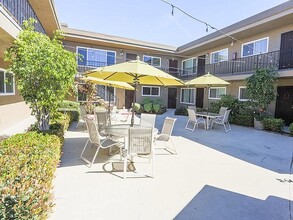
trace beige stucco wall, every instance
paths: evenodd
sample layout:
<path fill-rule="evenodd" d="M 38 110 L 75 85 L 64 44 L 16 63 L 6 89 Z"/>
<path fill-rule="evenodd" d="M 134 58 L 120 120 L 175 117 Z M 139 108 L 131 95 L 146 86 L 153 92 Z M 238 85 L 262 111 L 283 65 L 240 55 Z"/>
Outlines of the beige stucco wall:
<path fill-rule="evenodd" d="M 2 131 L 9 128 L 14 125 L 26 119 L 30 116 L 31 112 L 28 105 L 25 104 L 25 102 L 19 102 L 15 103 L 3 105 L 0 105 L 0 131 Z"/>

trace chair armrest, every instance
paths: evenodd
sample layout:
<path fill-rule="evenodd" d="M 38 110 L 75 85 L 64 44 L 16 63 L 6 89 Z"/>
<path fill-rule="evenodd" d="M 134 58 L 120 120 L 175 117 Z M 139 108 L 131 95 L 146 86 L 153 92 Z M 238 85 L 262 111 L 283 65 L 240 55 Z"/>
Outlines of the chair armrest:
<path fill-rule="evenodd" d="M 156 139 L 154 140 L 163 141 L 168 141 L 170 137 L 169 135 L 165 134 L 160 134 L 154 138 Z"/>

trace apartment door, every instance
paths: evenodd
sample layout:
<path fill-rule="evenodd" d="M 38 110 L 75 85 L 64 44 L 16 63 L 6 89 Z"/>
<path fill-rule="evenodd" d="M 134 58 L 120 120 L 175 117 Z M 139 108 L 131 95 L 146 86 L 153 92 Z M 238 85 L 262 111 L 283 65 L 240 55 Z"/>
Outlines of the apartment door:
<path fill-rule="evenodd" d="M 178 71 L 178 60 L 170 59 L 169 60 L 169 73 L 172 74 L 176 74 Z"/>
<path fill-rule="evenodd" d="M 198 57 L 198 62 L 197 71 L 197 75 L 200 76 L 205 74 L 205 63 L 206 55 L 202 55 Z"/>
<path fill-rule="evenodd" d="M 168 102 L 167 107 L 170 108 L 176 108 L 177 96 L 177 88 L 168 88 Z"/>
<path fill-rule="evenodd" d="M 280 57 L 279 64 L 279 69 L 293 68 L 293 31 L 289 31 L 291 32 L 283 33 L 281 36 Z"/>
<path fill-rule="evenodd" d="M 136 91 L 132 90 L 125 90 L 125 108 L 129 109 L 130 108 L 132 107 L 133 100 L 134 96 L 134 92 Z"/>
<path fill-rule="evenodd" d="M 293 123 L 293 86 L 286 86 L 284 87 L 278 87 L 277 91 L 278 93 L 276 105 L 276 112 L 275 116 L 278 118 L 282 118 L 287 126 L 291 123 Z"/>
<path fill-rule="evenodd" d="M 196 107 L 203 108 L 204 94 L 204 88 L 197 88 L 196 91 Z"/>

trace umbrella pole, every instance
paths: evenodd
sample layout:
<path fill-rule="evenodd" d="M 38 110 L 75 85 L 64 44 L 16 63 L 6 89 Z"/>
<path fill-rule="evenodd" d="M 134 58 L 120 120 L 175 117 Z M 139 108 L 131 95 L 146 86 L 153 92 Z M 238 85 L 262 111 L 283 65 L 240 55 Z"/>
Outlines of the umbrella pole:
<path fill-rule="evenodd" d="M 132 112 L 131 123 L 131 127 L 133 127 L 134 123 L 134 112 L 135 108 L 134 110 L 136 99 L 136 90 L 138 81 L 137 80 L 139 79 L 135 78 L 134 81 L 134 93 L 132 107 Z"/>

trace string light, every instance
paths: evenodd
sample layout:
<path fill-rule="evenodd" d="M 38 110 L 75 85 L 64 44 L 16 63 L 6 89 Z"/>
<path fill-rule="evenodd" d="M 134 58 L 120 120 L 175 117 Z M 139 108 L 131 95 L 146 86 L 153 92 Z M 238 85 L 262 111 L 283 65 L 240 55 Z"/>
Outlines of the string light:
<path fill-rule="evenodd" d="M 171 5 L 172 9 L 172 14 L 174 9 L 175 8 L 187 16 L 198 22 L 202 23 L 206 25 L 206 32 L 208 32 L 208 28 L 210 28 L 219 32 L 225 36 L 231 38 L 232 42 L 234 41 L 243 44 L 243 42 L 230 35 L 219 29 L 213 26 L 206 22 L 195 17 L 178 7 L 165 0 L 160 0 L 163 2 L 169 5 Z M 261 54 L 265 55 L 270 58 L 275 60 L 278 61 L 277 59 L 267 54 L 265 54 L 260 51 L 255 50 L 255 48 L 253 48 L 250 46 L 245 45 L 254 51 L 259 52 L 259 54 Z"/>

